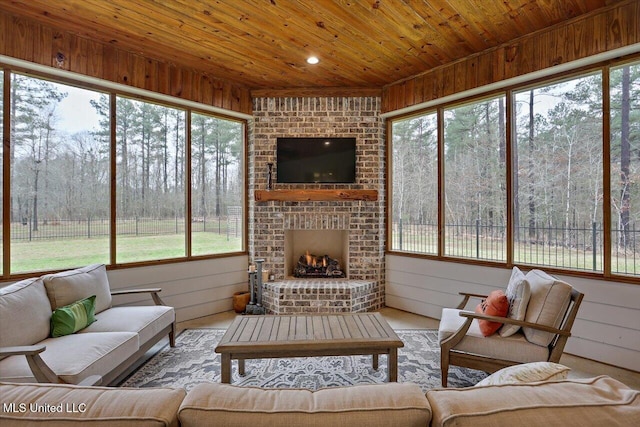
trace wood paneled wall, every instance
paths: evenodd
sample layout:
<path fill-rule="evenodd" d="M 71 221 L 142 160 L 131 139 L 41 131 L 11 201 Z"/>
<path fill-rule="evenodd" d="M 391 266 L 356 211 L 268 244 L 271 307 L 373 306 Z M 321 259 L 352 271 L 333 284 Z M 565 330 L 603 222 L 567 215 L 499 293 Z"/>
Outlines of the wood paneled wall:
<path fill-rule="evenodd" d="M 149 266 L 108 270 L 108 276 L 111 290 L 153 288 L 157 287 L 162 289 L 160 296 L 166 304 L 176 308 L 176 321 L 181 322 L 231 310 L 233 293 L 248 290 L 247 273 L 248 258 L 246 254 L 237 256 Z M 114 297 L 114 305 L 149 305 L 153 303 L 148 295 L 140 294 Z"/>
<path fill-rule="evenodd" d="M 250 92 L 248 88 L 222 81 L 209 74 L 119 49 L 114 46 L 79 37 L 61 29 L 48 27 L 27 19 L 0 12 L 0 54 L 97 78 L 188 100 L 241 113 L 250 114 L 252 108 Z"/>
<path fill-rule="evenodd" d="M 632 0 L 564 23 L 519 39 L 501 46 L 444 66 L 435 68 L 406 80 L 383 87 L 382 104 L 382 113 L 389 112 L 504 80 L 523 75 L 604 52 L 640 42 L 640 2 Z"/>

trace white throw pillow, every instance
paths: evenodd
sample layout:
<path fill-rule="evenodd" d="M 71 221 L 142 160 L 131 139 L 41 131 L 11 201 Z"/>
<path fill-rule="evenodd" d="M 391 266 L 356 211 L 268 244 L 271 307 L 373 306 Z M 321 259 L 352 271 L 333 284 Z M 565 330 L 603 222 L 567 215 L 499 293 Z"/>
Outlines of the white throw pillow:
<path fill-rule="evenodd" d="M 523 383 L 546 381 L 554 381 L 566 379 L 570 368 L 560 364 L 549 362 L 534 362 L 530 363 L 516 365 L 504 368 L 494 373 L 477 383 L 476 387 L 480 386 Z"/>
<path fill-rule="evenodd" d="M 517 267 L 513 267 L 512 273 L 505 293 L 509 302 L 509 310 L 507 316 L 509 318 L 517 320 L 524 320 L 531 293 L 529 284 L 523 272 Z M 499 331 L 500 337 L 507 337 L 513 335 L 520 329 L 520 325 L 512 325 L 504 324 Z"/>

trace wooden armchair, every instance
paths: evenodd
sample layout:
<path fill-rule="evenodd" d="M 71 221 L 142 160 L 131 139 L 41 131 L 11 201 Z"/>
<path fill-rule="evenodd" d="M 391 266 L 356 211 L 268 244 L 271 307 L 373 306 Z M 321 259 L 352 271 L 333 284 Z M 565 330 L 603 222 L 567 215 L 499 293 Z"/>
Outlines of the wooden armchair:
<path fill-rule="evenodd" d="M 508 366 L 537 361 L 559 362 L 572 327 L 579 307 L 584 295 L 576 290 L 571 288 L 570 300 L 559 327 L 554 327 L 502 317 L 490 316 L 463 310 L 470 298 L 486 298 L 486 295 L 462 293 L 463 299 L 456 310 L 444 309 L 439 332 L 441 351 L 441 364 L 442 386 L 446 388 L 449 368 L 452 365 L 476 369 L 491 373 Z M 504 338 L 497 333 L 487 337 L 483 337 L 476 334 L 468 334 L 474 319 L 482 319 L 500 323 L 516 325 L 554 334 L 553 338 L 547 348 L 528 341 L 521 330 L 512 336 Z M 443 330 L 443 323 L 451 324 L 456 321 L 460 324 L 459 328 L 451 333 Z M 453 319 L 456 315 L 461 316 L 459 320 Z M 445 320 L 448 315 L 449 319 Z"/>

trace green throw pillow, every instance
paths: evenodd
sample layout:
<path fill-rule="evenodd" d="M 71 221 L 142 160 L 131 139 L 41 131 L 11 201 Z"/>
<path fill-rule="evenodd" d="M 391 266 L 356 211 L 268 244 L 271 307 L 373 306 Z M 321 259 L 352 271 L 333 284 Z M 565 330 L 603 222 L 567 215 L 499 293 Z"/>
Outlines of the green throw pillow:
<path fill-rule="evenodd" d="M 53 313 L 51 319 L 51 337 L 57 337 L 72 334 L 88 326 L 96 320 L 94 316 L 95 312 L 95 303 L 96 295 L 87 298 L 57 309 Z"/>

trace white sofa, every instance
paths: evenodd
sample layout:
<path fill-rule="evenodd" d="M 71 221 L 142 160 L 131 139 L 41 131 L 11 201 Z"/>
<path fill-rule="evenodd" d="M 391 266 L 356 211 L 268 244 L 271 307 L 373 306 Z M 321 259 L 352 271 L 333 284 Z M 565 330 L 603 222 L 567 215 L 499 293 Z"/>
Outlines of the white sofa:
<path fill-rule="evenodd" d="M 314 392 L 300 389 L 263 389 L 216 383 L 202 383 L 186 393 L 184 389 L 87 387 L 74 385 L 0 383 L 0 423 L 3 427 L 83 425 L 153 427 L 249 426 L 257 427 L 292 426 L 323 427 L 487 427 L 538 426 L 550 427 L 585 426 L 640 426 L 640 391 L 631 389 L 610 377 L 601 376 L 597 378 L 483 386 L 460 389 L 455 388 L 430 390 L 425 395 L 417 385 L 409 383 L 386 383 L 322 389 Z M 45 404 L 55 407 L 55 411 L 37 411 Z"/>
<path fill-rule="evenodd" d="M 174 309 L 163 304 L 158 295 L 159 289 L 141 289 L 111 292 L 105 266 L 100 264 L 94 264 L 86 267 L 24 280 L 0 289 L 0 381 L 21 382 L 51 382 L 75 384 L 110 384 L 126 372 L 128 368 L 165 335 L 169 335 L 170 345 L 174 347 L 175 317 Z M 95 295 L 95 322 L 73 334 L 52 338 L 50 322 L 53 310 L 64 306 Z M 112 306 L 112 295 L 149 292 L 156 305 L 133 306 Z"/>

